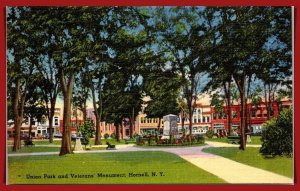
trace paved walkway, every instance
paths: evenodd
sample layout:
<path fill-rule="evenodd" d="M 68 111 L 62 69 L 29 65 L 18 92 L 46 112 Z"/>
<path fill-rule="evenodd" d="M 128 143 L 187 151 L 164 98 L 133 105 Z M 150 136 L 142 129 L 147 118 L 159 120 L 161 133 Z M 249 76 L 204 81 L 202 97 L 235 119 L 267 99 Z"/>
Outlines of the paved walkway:
<path fill-rule="evenodd" d="M 144 151 L 163 151 L 175 154 L 188 161 L 198 167 L 207 171 L 224 180 L 229 183 L 238 184 L 293 184 L 293 179 L 283 176 L 264 170 L 246 165 L 223 157 L 203 152 L 202 149 L 212 147 L 238 147 L 238 145 L 223 143 L 216 142 L 212 142 L 206 141 L 208 145 L 199 147 L 198 146 L 192 147 L 151 148 L 135 147 L 131 144 L 127 145 L 117 145 L 117 150 L 110 150 L 88 151 L 75 151 L 75 153 L 92 153 L 115 152 L 121 152 Z M 41 153 L 26 153 L 8 154 L 8 156 L 21 156 L 44 155 L 57 155 L 59 152 L 45 152 Z M 247 145 L 247 147 L 259 147 L 259 145 Z"/>

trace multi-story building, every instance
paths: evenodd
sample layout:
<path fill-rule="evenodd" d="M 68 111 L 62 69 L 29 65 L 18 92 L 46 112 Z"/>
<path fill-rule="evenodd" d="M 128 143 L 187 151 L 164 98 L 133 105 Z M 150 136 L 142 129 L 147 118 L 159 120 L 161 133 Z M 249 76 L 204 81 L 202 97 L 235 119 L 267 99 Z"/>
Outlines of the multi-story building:
<path fill-rule="evenodd" d="M 163 119 L 159 120 L 159 118 L 148 118 L 145 113 L 140 113 L 137 118 L 137 133 L 140 134 L 156 134 L 158 127 L 159 126 L 162 130 L 163 124 Z M 159 122 L 160 120 L 160 124 Z"/>
<path fill-rule="evenodd" d="M 30 118 L 31 117 L 24 117 L 24 120 L 21 126 L 21 136 L 27 136 L 29 132 L 30 125 L 32 126 L 31 135 L 33 137 L 42 137 L 46 136 L 49 132 L 49 121 L 47 117 L 45 115 L 44 117 L 40 122 L 35 119 L 32 120 L 32 124 L 30 124 Z M 59 127 L 62 122 L 61 117 L 62 119 L 62 113 L 61 108 L 55 108 L 55 110 L 52 125 L 53 123 L 52 132 L 57 133 L 61 132 L 60 131 Z M 7 125 L 7 130 L 9 137 L 13 136 L 14 130 L 14 124 L 13 120 L 8 120 Z"/>
<path fill-rule="evenodd" d="M 211 100 L 209 95 L 203 95 L 198 97 L 192 117 L 192 134 L 203 134 L 210 129 L 216 133 L 219 131 L 228 131 L 228 116 L 225 104 L 224 105 L 224 112 L 216 112 L 214 107 L 210 105 Z M 247 126 L 251 132 L 256 133 L 261 132 L 262 124 L 268 119 L 266 106 L 263 102 L 254 106 L 247 102 L 246 109 L 246 116 Z M 158 125 L 162 131 L 163 128 L 163 120 L 162 118 L 159 124 L 159 118 L 148 118 L 143 111 L 146 105 L 142 105 L 142 110 L 136 118 L 133 128 L 133 134 L 156 134 Z M 35 137 L 48 134 L 49 132 L 49 122 L 46 117 L 41 123 L 33 119 L 32 128 L 32 136 Z M 236 102 L 231 105 L 231 128 L 238 132 L 241 119 L 241 107 L 239 103 Z M 270 118 L 278 116 L 279 111 L 292 105 L 292 99 L 285 98 L 279 102 L 274 101 L 271 105 L 270 114 Z M 55 110 L 55 114 L 53 120 L 53 130 L 54 134 L 62 134 L 63 115 L 62 108 L 57 107 Z M 79 112 L 75 115 L 73 114 L 71 118 L 71 132 L 76 134 L 77 126 L 83 123 L 83 116 L 81 112 Z M 182 116 L 178 113 L 178 124 L 179 132 L 182 133 L 184 128 L 186 133 L 189 133 L 189 121 L 188 116 L 185 116 L 182 122 Z M 102 136 L 106 133 L 110 135 L 116 132 L 115 125 L 101 121 L 100 128 Z M 123 138 L 129 137 L 130 133 L 130 123 L 128 119 L 125 119 L 120 129 L 120 137 Z M 28 134 L 29 128 L 29 119 L 25 118 L 21 128 L 21 134 Z M 7 123 L 7 130 L 9 135 L 13 136 L 13 121 L 9 120 Z M 96 121 L 93 109 L 87 109 L 87 118 L 94 120 L 94 124 Z"/>
<path fill-rule="evenodd" d="M 202 134 L 204 133 L 211 128 L 211 122 L 212 118 L 211 113 L 210 99 L 208 95 L 204 94 L 206 95 L 199 96 L 196 102 L 192 117 L 192 133 L 195 134 Z M 179 131 L 183 132 L 183 126 L 184 128 L 186 133 L 189 133 L 189 128 L 190 121 L 187 115 L 183 118 L 183 116 L 179 114 L 179 119 L 178 123 Z M 182 118 L 184 119 L 184 123 L 182 123 Z"/>

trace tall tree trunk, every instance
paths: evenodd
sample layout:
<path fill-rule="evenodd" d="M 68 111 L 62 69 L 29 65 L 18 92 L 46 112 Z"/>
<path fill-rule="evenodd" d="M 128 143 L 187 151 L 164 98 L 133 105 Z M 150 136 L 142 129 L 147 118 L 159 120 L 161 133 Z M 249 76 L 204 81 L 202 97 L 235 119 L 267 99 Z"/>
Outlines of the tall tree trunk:
<path fill-rule="evenodd" d="M 49 121 L 49 143 L 53 143 L 53 130 L 52 132 L 53 126 L 53 117 L 52 115 L 49 119 L 48 117 Z"/>
<path fill-rule="evenodd" d="M 61 156 L 63 155 L 70 154 L 72 153 L 71 142 L 71 135 L 70 131 L 71 123 L 71 100 L 73 87 L 74 79 L 74 74 L 70 75 L 69 80 L 67 85 L 66 82 L 65 82 L 61 67 L 59 70 L 59 77 L 62 89 L 64 99 L 64 103 L 63 122 L 63 126 L 62 139 L 60 151 L 59 155 Z"/>
<path fill-rule="evenodd" d="M 20 137 L 21 127 L 23 119 L 22 117 L 15 117 L 14 134 L 14 140 L 13 149 L 11 150 L 15 151 L 19 150 L 21 147 L 21 142 Z"/>
<path fill-rule="evenodd" d="M 269 88 L 268 101 L 267 115 L 267 119 L 269 120 L 271 116 L 270 114 L 271 112 L 272 98 L 271 99 L 272 95 L 271 96 L 272 92 L 272 89 L 271 84 L 269 84 Z"/>
<path fill-rule="evenodd" d="M 23 94 L 21 94 L 20 89 L 20 82 L 19 78 L 16 82 L 16 91 L 14 99 L 13 107 L 14 113 L 14 140 L 13 149 L 11 150 L 15 151 L 19 150 L 21 147 L 20 132 L 21 134 L 21 127 L 23 120 L 23 116 L 24 108 L 26 93 L 26 86 Z M 21 97 L 20 102 L 19 101 L 19 97 Z"/>
<path fill-rule="evenodd" d="M 130 131 L 129 129 L 130 133 L 130 138 L 133 138 L 133 130 L 135 119 L 135 115 L 134 111 L 135 113 L 134 108 L 133 106 L 132 115 L 132 116 L 130 120 Z"/>
<path fill-rule="evenodd" d="M 120 142 L 120 130 L 119 123 L 115 123 L 116 133 L 116 138 L 117 142 Z"/>
<path fill-rule="evenodd" d="M 246 112 L 245 103 L 245 96 L 244 91 L 241 91 L 240 93 L 241 99 L 240 97 L 241 101 L 241 121 L 240 126 L 241 134 L 240 147 L 238 147 L 242 150 L 245 150 L 246 145 L 245 136 L 245 127 L 246 123 L 245 118 L 246 114 L 245 110 Z"/>
<path fill-rule="evenodd" d="M 30 117 L 29 127 L 28 136 L 28 140 L 30 140 L 32 131 L 32 129 L 33 117 Z"/>
<path fill-rule="evenodd" d="M 268 84 L 264 83 L 264 88 L 265 100 L 264 104 L 265 102 L 265 105 L 267 113 L 267 118 L 268 120 L 269 112 L 269 103 L 268 105 L 269 102 L 267 92 L 267 85 Z M 262 116 L 263 118 L 263 113 Z"/>
<path fill-rule="evenodd" d="M 241 113 L 240 130 L 241 135 L 240 138 L 240 145 L 239 149 L 244 150 L 245 150 L 246 146 L 245 135 L 245 127 L 246 123 L 245 119 L 246 114 L 245 109 L 246 111 L 245 104 L 245 81 L 246 76 L 244 76 L 240 79 L 235 79 L 237 85 L 239 90 L 240 95 L 241 109 Z"/>
<path fill-rule="evenodd" d="M 159 139 L 160 131 L 161 117 L 159 117 L 158 119 L 157 130 L 156 141 L 158 144 Z"/>
<path fill-rule="evenodd" d="M 59 155 L 71 154 L 72 153 L 71 144 L 70 128 L 71 124 L 70 125 L 71 115 L 71 101 L 70 96 L 66 95 L 68 96 L 64 97 L 64 106 L 63 123 L 62 141 L 61 146 L 60 153 Z"/>
<path fill-rule="evenodd" d="M 228 81 L 227 84 L 228 82 L 228 86 L 226 86 L 226 82 L 225 81 L 223 84 L 226 98 L 227 101 L 225 102 L 227 103 L 226 106 L 227 114 L 228 118 L 227 123 L 228 121 L 227 127 L 228 125 L 228 134 L 231 135 L 232 135 L 231 128 L 231 117 L 232 119 L 231 115 L 232 117 L 231 112 L 231 81 Z"/>
<path fill-rule="evenodd" d="M 189 110 L 189 136 L 188 140 L 189 144 L 191 144 L 192 136 L 192 122 L 193 118 L 192 120 L 193 112 L 191 107 Z"/>
<path fill-rule="evenodd" d="M 101 125 L 100 127 L 101 119 L 101 111 L 98 111 L 96 100 L 95 90 L 94 85 L 91 79 L 90 81 L 91 85 L 92 95 L 93 104 L 94 112 L 96 120 L 96 130 L 95 141 L 95 145 L 102 145 L 101 138 Z M 101 83 L 99 78 L 99 99 L 100 105 L 99 109 L 102 110 L 101 93 Z"/>
<path fill-rule="evenodd" d="M 85 98 L 84 104 L 82 109 L 84 110 L 82 110 L 83 114 L 83 123 L 85 123 L 87 114 L 86 108 L 87 108 L 86 104 L 86 100 Z"/>
<path fill-rule="evenodd" d="M 96 132 L 95 141 L 95 145 L 101 145 L 102 144 L 101 140 L 101 136 L 100 123 L 99 117 L 96 117 Z"/>
<path fill-rule="evenodd" d="M 21 124 L 19 122 L 19 111 L 18 107 L 20 92 L 20 82 L 18 79 L 16 82 L 16 90 L 13 103 L 14 119 L 14 138 L 13 151 L 16 151 L 21 148 L 20 137 L 20 132 Z"/>
<path fill-rule="evenodd" d="M 194 98 L 193 100 L 195 81 L 195 77 L 192 73 L 190 77 L 191 86 L 190 91 L 189 90 L 187 95 L 188 97 L 187 102 L 189 113 L 189 140 L 188 138 L 189 144 L 192 144 L 192 132 L 193 116 L 193 108 L 194 110 L 193 102 Z"/>
<path fill-rule="evenodd" d="M 185 119 L 185 114 L 183 110 L 181 112 L 181 123 L 183 134 L 184 139 L 185 137 L 186 133 L 184 125 Z"/>
<path fill-rule="evenodd" d="M 80 135 L 79 134 L 78 129 L 78 118 L 77 107 L 76 105 L 75 110 L 74 112 L 73 110 L 73 116 L 75 111 L 75 119 L 76 132 L 76 136 Z M 73 125 L 72 124 L 72 126 L 73 126 Z"/>
<path fill-rule="evenodd" d="M 53 130 L 52 132 L 53 126 L 53 121 L 55 110 L 55 105 L 56 97 L 55 95 L 53 99 L 51 99 L 50 104 L 51 104 L 50 111 L 49 116 L 48 114 L 49 126 L 49 143 L 53 143 Z"/>
<path fill-rule="evenodd" d="M 247 84 L 247 92 L 245 98 L 245 124 L 244 128 L 245 126 L 245 130 L 248 134 L 248 125 L 249 127 L 248 119 L 249 121 L 248 117 L 250 113 L 248 109 L 248 100 L 250 93 L 251 80 L 251 76 L 249 76 Z M 246 138 L 246 133 L 245 135 L 245 140 Z"/>
<path fill-rule="evenodd" d="M 124 137 L 124 127 L 123 123 L 120 124 L 121 130 L 121 138 L 123 141 Z"/>

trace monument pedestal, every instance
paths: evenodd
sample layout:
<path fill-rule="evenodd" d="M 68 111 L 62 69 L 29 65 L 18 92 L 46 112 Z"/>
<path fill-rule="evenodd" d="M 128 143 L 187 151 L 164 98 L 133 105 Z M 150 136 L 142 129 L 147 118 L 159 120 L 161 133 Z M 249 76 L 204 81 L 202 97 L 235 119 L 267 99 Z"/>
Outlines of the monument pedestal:
<path fill-rule="evenodd" d="M 246 138 L 247 143 L 251 143 L 251 139 L 250 135 L 247 135 L 247 140 Z"/>
<path fill-rule="evenodd" d="M 74 151 L 83 151 L 83 150 L 80 139 L 78 138 L 76 138 L 75 144 Z"/>

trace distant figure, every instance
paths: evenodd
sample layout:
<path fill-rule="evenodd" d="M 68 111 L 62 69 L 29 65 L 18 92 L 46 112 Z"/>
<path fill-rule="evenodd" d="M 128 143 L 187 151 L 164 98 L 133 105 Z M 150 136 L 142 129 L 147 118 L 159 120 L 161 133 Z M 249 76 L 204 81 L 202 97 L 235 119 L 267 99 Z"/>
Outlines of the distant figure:
<path fill-rule="evenodd" d="M 222 129 L 221 132 L 220 137 L 223 138 L 224 136 L 224 131 Z"/>
<path fill-rule="evenodd" d="M 233 134 L 234 136 L 238 136 L 238 133 L 235 131 L 233 131 Z"/>
<path fill-rule="evenodd" d="M 224 130 L 224 136 L 227 137 L 227 130 Z"/>

